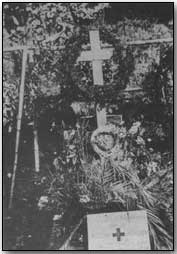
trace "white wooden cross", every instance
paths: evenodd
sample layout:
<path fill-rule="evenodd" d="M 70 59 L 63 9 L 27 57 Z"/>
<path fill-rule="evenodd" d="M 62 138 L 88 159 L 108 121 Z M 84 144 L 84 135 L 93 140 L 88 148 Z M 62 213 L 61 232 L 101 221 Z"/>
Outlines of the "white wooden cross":
<path fill-rule="evenodd" d="M 100 43 L 101 43 L 98 30 L 90 30 L 89 33 L 90 40 L 91 50 L 87 51 L 83 51 L 78 59 L 78 61 L 90 61 L 92 62 L 93 74 L 93 79 L 94 85 L 98 85 L 103 86 L 104 84 L 103 76 L 102 63 L 103 60 L 107 60 L 110 59 L 113 53 L 113 48 L 103 48 L 102 50 Z M 106 125 L 106 108 L 100 108 L 100 105 L 97 104 L 96 109 L 97 119 L 97 123 L 98 127 Z"/>

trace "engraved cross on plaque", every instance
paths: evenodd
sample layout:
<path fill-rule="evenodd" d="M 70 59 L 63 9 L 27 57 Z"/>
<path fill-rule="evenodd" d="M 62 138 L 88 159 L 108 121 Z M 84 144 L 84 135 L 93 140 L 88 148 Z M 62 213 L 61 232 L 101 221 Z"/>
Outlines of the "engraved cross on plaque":
<path fill-rule="evenodd" d="M 113 53 L 113 48 L 101 48 L 101 43 L 98 30 L 90 30 L 89 33 L 90 40 L 91 50 L 87 51 L 83 51 L 78 59 L 78 61 L 90 61 L 92 62 L 93 72 L 93 79 L 94 85 L 96 85 L 103 86 L 104 84 L 103 76 L 102 63 L 103 60 L 107 60 L 110 59 Z M 97 119 L 97 123 L 98 127 L 106 125 L 106 108 L 101 108 L 101 110 L 99 105 L 97 105 L 96 108 Z"/>
<path fill-rule="evenodd" d="M 117 241 L 120 241 L 121 240 L 121 236 L 125 236 L 125 233 L 120 231 L 120 228 L 117 228 L 116 231 L 116 233 L 111 234 L 114 236 L 112 237 L 117 237 Z"/>

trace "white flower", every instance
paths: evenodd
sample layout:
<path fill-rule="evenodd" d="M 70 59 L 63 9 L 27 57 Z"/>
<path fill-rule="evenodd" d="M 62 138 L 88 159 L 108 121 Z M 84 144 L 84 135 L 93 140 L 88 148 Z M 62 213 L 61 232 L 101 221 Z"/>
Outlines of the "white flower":
<path fill-rule="evenodd" d="M 48 196 L 41 196 L 39 202 L 49 203 L 48 202 Z"/>
<path fill-rule="evenodd" d="M 64 139 L 67 140 L 69 139 L 69 135 L 68 131 L 64 130 L 63 135 L 64 133 Z"/>
<path fill-rule="evenodd" d="M 110 108 L 109 107 L 108 111 L 111 115 L 113 112 L 114 111 Z"/>
<path fill-rule="evenodd" d="M 12 174 L 10 173 L 8 173 L 7 176 L 9 178 L 11 178 Z"/>
<path fill-rule="evenodd" d="M 138 136 L 136 140 L 136 143 L 139 145 L 145 145 L 145 143 L 144 139 L 139 136 Z"/>
<path fill-rule="evenodd" d="M 125 122 L 123 121 L 121 121 L 119 125 L 122 126 L 123 126 Z"/>
<path fill-rule="evenodd" d="M 69 145 L 69 149 L 72 150 L 76 148 L 76 146 L 74 145 Z"/>
<path fill-rule="evenodd" d="M 133 126 L 135 126 L 139 128 L 141 126 L 141 122 L 137 121 L 138 122 L 133 123 Z"/>
<path fill-rule="evenodd" d="M 75 134 L 76 132 L 73 128 L 70 132 L 70 136 L 73 137 Z"/>
<path fill-rule="evenodd" d="M 133 126 L 129 129 L 129 133 L 133 135 L 137 133 L 138 132 L 138 128 L 134 126 Z"/>
<path fill-rule="evenodd" d="M 53 221 L 55 221 L 60 220 L 62 216 L 62 214 L 56 214 L 55 216 L 54 214 Z"/>
<path fill-rule="evenodd" d="M 38 205 L 37 205 L 40 210 L 45 207 L 48 203 L 48 196 L 41 196 L 38 202 Z"/>
<path fill-rule="evenodd" d="M 121 138 L 125 138 L 126 136 L 126 128 L 121 128 L 120 130 L 119 137 Z"/>
<path fill-rule="evenodd" d="M 42 184 L 44 181 L 45 183 L 46 177 L 42 177 L 41 180 Z"/>
<path fill-rule="evenodd" d="M 76 128 L 79 129 L 80 127 L 79 123 L 77 121 L 76 126 Z"/>
<path fill-rule="evenodd" d="M 60 179 L 63 184 L 65 180 L 63 175 L 61 175 L 60 178 Z M 69 171 L 69 170 L 68 169 L 68 171 Z"/>
<path fill-rule="evenodd" d="M 147 167 L 148 175 L 149 176 L 152 174 L 150 173 L 155 173 L 157 170 L 158 165 L 157 162 L 152 161 L 150 162 L 149 163 Z"/>
<path fill-rule="evenodd" d="M 53 162 L 53 164 L 58 171 L 60 168 L 59 159 L 57 158 L 55 158 Z"/>
<path fill-rule="evenodd" d="M 141 128 L 140 133 L 139 132 L 140 136 L 144 136 L 143 135 L 145 132 L 146 131 L 145 128 Z"/>
<path fill-rule="evenodd" d="M 139 128 L 141 124 L 141 123 L 137 121 L 138 122 L 133 123 L 133 126 L 129 129 L 129 133 L 133 135 L 137 133 Z"/>
<path fill-rule="evenodd" d="M 80 202 L 82 203 L 86 203 L 90 201 L 90 197 L 89 199 L 88 195 L 81 195 L 80 198 Z"/>

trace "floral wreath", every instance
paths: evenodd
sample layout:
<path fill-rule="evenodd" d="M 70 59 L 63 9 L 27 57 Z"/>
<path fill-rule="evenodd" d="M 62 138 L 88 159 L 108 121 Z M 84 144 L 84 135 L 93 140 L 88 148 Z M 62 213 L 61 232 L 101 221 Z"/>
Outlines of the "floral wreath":
<path fill-rule="evenodd" d="M 97 128 L 92 134 L 91 139 L 91 143 L 94 150 L 94 151 L 102 157 L 106 158 L 111 156 L 116 150 L 119 142 L 119 128 L 115 126 L 110 124 L 102 127 Z M 104 141 L 101 136 L 107 136 L 106 144 Z M 107 144 L 107 148 L 105 147 Z M 109 135 L 110 138 L 108 138 Z"/>
<path fill-rule="evenodd" d="M 85 99 L 95 101 L 104 102 L 108 100 L 113 100 L 113 97 L 117 102 L 117 92 L 125 88 L 129 80 L 129 77 L 132 73 L 134 69 L 134 58 L 132 53 L 130 49 L 123 46 L 120 41 L 107 30 L 105 26 L 101 26 L 103 27 L 99 27 L 100 35 L 102 42 L 105 42 L 109 44 L 114 48 L 113 53 L 112 59 L 114 63 L 116 63 L 117 67 L 114 71 L 114 76 L 112 81 L 108 85 L 100 86 L 91 86 L 92 81 L 90 80 L 88 83 L 82 80 L 85 69 L 83 70 L 80 64 L 76 64 L 78 58 L 82 50 L 82 45 L 87 44 L 89 40 L 88 28 L 82 27 L 79 34 L 75 34 L 69 39 L 64 52 L 62 64 L 63 64 L 63 69 L 71 70 L 68 74 L 68 75 L 72 81 L 68 83 L 68 80 L 65 80 L 67 83 L 62 85 L 66 88 L 70 83 L 72 92 L 71 93 L 71 98 L 74 94 L 73 87 L 77 87 L 80 92 L 81 96 L 85 97 Z"/>

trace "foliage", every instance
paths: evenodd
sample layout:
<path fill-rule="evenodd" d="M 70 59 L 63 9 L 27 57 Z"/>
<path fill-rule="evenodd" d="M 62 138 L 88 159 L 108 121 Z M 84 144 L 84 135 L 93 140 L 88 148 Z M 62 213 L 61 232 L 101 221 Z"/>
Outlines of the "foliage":
<path fill-rule="evenodd" d="M 38 111 L 38 117 L 48 110 L 49 114 L 63 104 L 65 108 L 74 101 L 80 100 L 98 102 L 102 104 L 114 102 L 119 107 L 127 98 L 122 92 L 124 88 L 138 85 L 143 87 L 144 91 L 139 98 L 141 105 L 163 105 L 164 109 L 163 119 L 168 116 L 168 120 L 172 119 L 173 109 L 172 59 L 173 50 L 171 46 L 160 45 L 160 63 L 155 61 L 159 55 L 159 46 L 124 47 L 129 40 L 154 39 L 163 37 L 167 38 L 173 34 L 166 26 L 148 22 L 147 20 L 132 20 L 126 19 L 113 25 L 103 25 L 103 13 L 108 4 L 104 3 L 19 3 L 4 3 L 4 45 L 8 46 L 15 45 L 30 45 L 35 46 L 36 50 L 30 50 L 27 64 L 24 115 L 28 122 L 33 119 L 34 109 Z M 171 140 L 169 134 L 171 127 L 168 123 L 155 120 L 147 122 L 144 118 L 142 126 L 139 121 L 133 122 L 131 127 L 120 126 L 116 152 L 108 158 L 99 158 L 90 145 L 90 137 L 91 133 L 88 125 L 76 125 L 76 129 L 63 130 L 64 144 L 61 144 L 61 154 L 54 159 L 52 167 L 47 169 L 47 176 L 35 176 L 28 186 L 24 180 L 22 187 L 28 192 L 24 198 L 20 189 L 21 185 L 17 189 L 18 198 L 25 202 L 34 196 L 34 202 L 40 210 L 47 210 L 55 212 L 61 218 L 73 200 L 77 203 L 88 209 L 102 208 L 113 203 L 122 210 L 147 209 L 152 249 L 171 249 L 171 238 L 167 232 L 168 226 L 172 224 L 173 214 L 173 185 L 171 157 L 164 162 L 164 156 L 154 144 Z M 83 47 L 89 42 L 88 28 L 99 27 L 101 40 L 106 44 L 111 44 L 115 49 L 111 59 L 103 63 L 105 86 L 101 87 L 93 87 L 91 63 L 85 63 L 77 64 L 76 61 Z M 18 93 L 21 68 L 20 66 L 21 54 L 16 52 L 7 59 L 5 71 L 3 75 L 4 80 L 3 93 L 3 125 L 13 124 L 17 111 Z M 162 211 L 165 215 L 165 219 L 160 217 Z M 128 100 L 132 100 L 133 96 L 128 95 Z M 30 193 L 35 188 L 37 194 Z M 64 44 L 66 48 L 61 48 Z"/>
<path fill-rule="evenodd" d="M 147 93 L 147 98 L 145 98 L 145 101 L 151 102 L 156 102 L 156 104 L 163 104 L 167 106 L 167 114 L 172 114 L 173 108 L 172 110 L 173 100 L 173 79 L 172 75 L 173 69 L 173 47 L 171 46 L 163 46 L 162 44 L 161 49 L 161 57 L 160 62 L 161 63 L 152 65 L 152 70 L 146 75 L 145 79 L 142 84 L 144 89 Z"/>
<path fill-rule="evenodd" d="M 162 24 L 152 23 L 147 20 L 140 20 L 124 19 L 116 24 L 108 25 L 110 24 L 103 25 L 104 14 L 104 10 L 109 5 L 105 3 L 94 4 L 88 3 L 24 3 L 5 3 L 3 7 L 3 21 L 4 45 L 31 45 L 37 47 L 34 51 L 30 49 L 26 75 L 26 85 L 27 89 L 25 97 L 25 117 L 31 119 L 33 115 L 33 107 L 31 105 L 36 98 L 41 97 L 60 96 L 60 98 L 72 101 L 72 99 L 96 100 L 102 102 L 106 100 L 113 100 L 122 103 L 123 95 L 118 92 L 127 86 L 135 86 L 140 85 L 144 79 L 144 74 L 148 74 L 151 69 L 151 64 L 157 59 L 159 46 L 148 46 L 123 48 L 126 42 L 132 40 L 163 38 L 167 38 L 172 36 L 172 32 L 169 28 Z M 106 85 L 102 88 L 92 86 L 92 72 L 90 63 L 84 63 L 75 66 L 76 60 L 80 53 L 82 44 L 84 45 L 89 42 L 88 33 L 88 28 L 95 26 L 100 29 L 101 40 L 107 44 L 112 44 L 115 49 L 112 59 L 103 63 L 103 69 L 105 84 L 112 84 L 113 86 Z M 14 52 L 12 58 L 16 66 L 11 68 L 17 77 L 15 79 L 19 85 L 21 54 Z M 9 98 L 12 102 L 13 107 L 17 109 L 17 96 Z M 5 78 L 5 82 L 9 83 L 10 73 Z M 59 49 L 62 45 L 67 47 L 63 50 Z M 87 24 L 87 29 L 81 27 Z"/>
<path fill-rule="evenodd" d="M 16 107 L 17 101 L 14 101 L 14 98 L 18 99 L 17 98 L 17 89 L 14 83 L 10 84 L 11 83 L 4 82 L 3 87 L 3 120 L 3 124 L 4 126 L 8 124 L 13 122 L 14 118 L 14 116 L 16 113 Z"/>
<path fill-rule="evenodd" d="M 107 3 L 90 4 L 88 3 L 39 3 L 5 3 L 3 6 L 3 32 L 4 36 L 3 41 L 5 46 L 28 45 L 39 47 L 35 50 L 29 51 L 29 56 L 25 80 L 27 88 L 25 99 L 25 111 L 26 117 L 31 119 L 33 115 L 32 105 L 35 99 L 42 94 L 42 96 L 55 95 L 60 93 L 60 84 L 59 82 L 63 68 L 58 69 L 57 63 L 63 65 L 63 60 L 66 61 L 66 59 L 62 59 L 62 54 L 58 49 L 58 47 L 66 44 L 69 38 L 78 32 L 78 23 L 93 22 L 103 13 L 104 8 L 108 7 Z M 13 79 L 17 84 L 17 94 L 18 92 L 19 81 L 21 70 L 21 53 L 15 52 L 11 55 L 13 66 L 7 64 L 6 73 L 3 73 L 5 82 L 10 85 Z M 18 98 L 16 93 L 16 97 L 7 98 L 12 101 L 12 113 L 14 107 L 17 109 L 17 102 Z M 68 72 L 66 69 L 63 74 L 67 76 Z M 64 77 L 64 87 L 66 82 L 65 81 L 67 77 Z M 13 78 L 12 79 L 12 74 L 17 77 Z M 4 87 L 6 95 L 6 91 L 7 87 Z M 73 61 L 72 56 L 69 60 Z M 5 56 L 10 53 L 4 53 Z M 9 66 L 11 70 L 9 74 Z M 4 104 L 5 107 L 8 104 Z"/>
<path fill-rule="evenodd" d="M 52 42 L 58 39 L 60 44 L 64 44 L 65 40 L 69 38 L 73 32 L 75 28 L 74 26 L 81 23 L 85 20 L 91 22 L 97 18 L 109 4 L 105 3 L 94 4 L 84 3 L 26 3 L 22 4 L 14 3 L 5 3 L 3 7 L 4 11 L 4 24 L 5 28 L 9 34 L 11 42 L 18 42 L 18 44 L 26 44 L 26 41 L 29 45 L 32 42 L 36 44 L 40 44 L 44 40 L 50 41 Z M 59 38 L 57 33 L 61 36 Z"/>
<path fill-rule="evenodd" d="M 49 195 L 49 199 L 55 200 L 55 204 L 57 213 L 62 215 L 63 211 L 62 207 L 66 207 L 66 203 L 73 198 L 84 207 L 90 210 L 99 209 L 114 204 L 120 209 L 129 211 L 139 209 L 146 209 L 148 216 L 149 228 L 150 232 L 151 244 L 153 249 L 172 249 L 171 235 L 173 233 L 166 228 L 172 226 L 173 201 L 172 199 L 173 187 L 173 179 L 172 181 L 173 169 L 169 158 L 165 159 L 165 155 L 158 152 L 154 152 L 148 145 L 148 139 L 145 129 L 140 122 L 135 122 L 128 130 L 123 126 L 119 127 L 119 139 L 116 151 L 108 158 L 98 158 L 92 150 L 88 151 L 89 144 L 82 141 L 88 149 L 75 149 L 79 147 L 78 140 L 78 131 L 70 131 L 70 134 L 64 134 L 67 141 L 67 156 L 62 158 L 58 157 L 55 161 L 56 175 L 54 184 Z M 69 178 L 72 183 L 72 189 L 66 191 L 67 181 Z M 165 221 L 163 216 L 161 219 L 161 213 L 165 213 Z M 55 195 L 58 197 L 55 199 Z"/>

